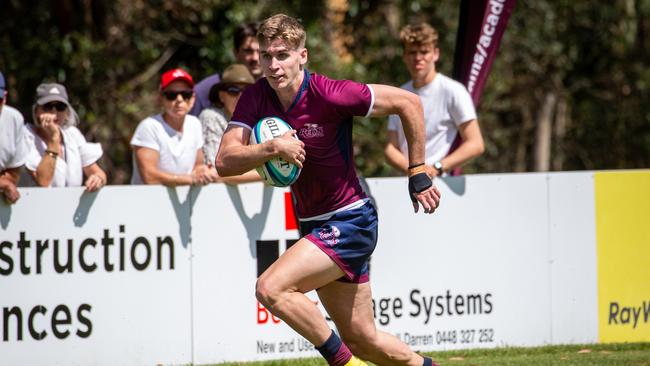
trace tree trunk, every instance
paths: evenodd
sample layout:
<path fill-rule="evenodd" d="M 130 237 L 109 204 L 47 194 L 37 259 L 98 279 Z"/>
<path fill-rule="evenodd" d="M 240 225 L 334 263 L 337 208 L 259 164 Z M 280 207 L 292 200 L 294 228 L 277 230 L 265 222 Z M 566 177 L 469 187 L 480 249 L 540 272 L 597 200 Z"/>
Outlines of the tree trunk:
<path fill-rule="evenodd" d="M 549 170 L 550 162 L 550 151 L 553 116 L 557 98 L 554 92 L 548 92 L 545 97 L 541 108 L 537 117 L 535 142 L 534 143 L 534 171 L 544 172 Z"/>
<path fill-rule="evenodd" d="M 527 105 L 527 103 L 519 102 L 522 119 L 522 123 L 516 145 L 515 151 L 514 172 L 525 172 L 527 169 L 527 159 L 528 135 L 534 124 L 530 109 Z"/>
<path fill-rule="evenodd" d="M 567 102 L 565 97 L 561 97 L 558 101 L 555 119 L 554 134 L 553 138 L 554 144 L 552 163 L 552 169 L 555 171 L 562 171 L 565 158 L 566 150 L 564 147 L 564 139 L 567 127 L 569 122 L 569 118 Z"/>

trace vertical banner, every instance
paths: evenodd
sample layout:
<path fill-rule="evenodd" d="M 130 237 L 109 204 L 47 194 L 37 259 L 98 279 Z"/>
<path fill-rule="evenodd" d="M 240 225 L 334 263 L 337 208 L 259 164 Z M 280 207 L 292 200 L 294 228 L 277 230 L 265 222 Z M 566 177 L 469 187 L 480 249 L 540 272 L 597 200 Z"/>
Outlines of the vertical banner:
<path fill-rule="evenodd" d="M 483 88 L 489 74 L 492 63 L 499 47 L 500 41 L 517 0 L 461 0 L 459 27 L 457 35 L 454 63 L 453 78 L 466 86 L 476 106 L 478 105 Z"/>
<path fill-rule="evenodd" d="M 517 0 L 461 0 L 458 30 L 454 57 L 453 78 L 466 86 L 476 107 L 478 106 L 482 92 L 502 37 Z M 461 137 L 458 133 L 449 151 L 449 155 L 458 148 L 461 142 Z M 449 174 L 454 175 L 461 175 L 462 168 L 455 168 Z"/>

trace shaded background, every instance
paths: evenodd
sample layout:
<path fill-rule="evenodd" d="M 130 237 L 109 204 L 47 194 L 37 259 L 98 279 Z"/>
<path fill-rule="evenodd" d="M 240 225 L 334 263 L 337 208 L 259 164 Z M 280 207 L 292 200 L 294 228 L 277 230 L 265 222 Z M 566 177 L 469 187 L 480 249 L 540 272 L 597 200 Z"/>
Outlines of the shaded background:
<path fill-rule="evenodd" d="M 22 111 L 27 121 L 32 120 L 30 109 L 36 85 L 44 81 L 63 82 L 82 121 L 79 127 L 88 139 L 102 143 L 106 154 L 99 163 L 106 169 L 111 183 L 128 183 L 131 171 L 130 138 L 138 122 L 158 110 L 156 98 L 160 72 L 175 67 L 185 67 L 197 81 L 233 62 L 232 32 L 239 22 L 259 20 L 279 11 L 300 18 L 308 31 L 309 69 L 336 78 L 351 78 L 365 82 L 399 85 L 408 80 L 408 74 L 402 63 L 398 29 L 409 22 L 426 20 L 440 31 L 441 58 L 437 69 L 451 76 L 459 8 L 457 1 L 409 0 L 322 0 L 304 1 L 192 0 L 162 1 L 118 0 L 110 2 L 95 0 L 0 0 L 0 67 L 8 81 L 9 103 Z M 478 111 L 486 145 L 486 153 L 465 167 L 465 173 L 514 172 L 545 170 L 623 169 L 650 167 L 650 59 L 648 55 L 650 0 L 620 0 L 609 2 L 543 0 L 531 2 L 520 1 L 515 8 L 484 91 Z M 395 173 L 384 161 L 385 121 L 381 119 L 360 119 L 354 128 L 357 166 L 365 176 L 383 176 Z M 539 146 L 551 140 L 550 154 L 540 153 Z"/>

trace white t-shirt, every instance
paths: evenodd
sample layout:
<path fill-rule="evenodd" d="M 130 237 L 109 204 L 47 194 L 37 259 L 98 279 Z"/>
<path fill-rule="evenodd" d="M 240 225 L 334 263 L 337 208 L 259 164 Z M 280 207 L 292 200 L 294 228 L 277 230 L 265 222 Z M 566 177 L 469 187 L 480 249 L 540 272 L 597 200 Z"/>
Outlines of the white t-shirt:
<path fill-rule="evenodd" d="M 202 125 L 202 131 L 204 139 L 203 154 L 204 152 L 204 163 L 207 165 L 214 165 L 216 156 L 219 148 L 222 137 L 228 124 L 228 120 L 226 118 L 223 110 L 215 107 L 207 107 L 201 112 L 198 117 Z"/>
<path fill-rule="evenodd" d="M 425 129 L 425 164 L 431 165 L 445 157 L 458 133 L 458 126 L 477 118 L 476 113 L 471 96 L 464 86 L 460 83 L 438 72 L 432 82 L 418 89 L 414 89 L 412 80 L 404 84 L 400 87 L 420 96 L 424 111 Z M 406 157 L 408 157 L 407 143 L 399 116 L 391 115 L 388 122 L 388 130 L 397 131 L 399 148 Z"/>
<path fill-rule="evenodd" d="M 25 139 L 24 120 L 20 112 L 10 106 L 4 105 L 0 113 L 0 172 L 8 169 L 20 167 L 25 164 L 28 152 L 28 146 Z"/>
<path fill-rule="evenodd" d="M 131 141 L 132 146 L 146 147 L 158 151 L 160 156 L 158 163 L 158 169 L 162 171 L 174 174 L 190 174 L 195 166 L 197 152 L 203 145 L 203 140 L 201 124 L 195 116 L 187 115 L 183 123 L 183 132 L 179 132 L 165 122 L 161 114 L 148 117 L 140 122 Z M 133 172 L 131 182 L 133 184 L 143 184 L 134 154 L 133 157 Z"/>
<path fill-rule="evenodd" d="M 61 136 L 64 147 L 63 154 L 58 156 L 56 162 L 54 175 L 49 187 L 81 186 L 83 183 L 83 168 L 91 165 L 97 161 L 103 154 L 102 148 L 99 143 L 89 143 L 78 129 L 73 126 L 61 128 Z M 35 171 L 40 163 L 48 144 L 36 134 L 35 125 L 27 125 L 25 129 L 26 131 L 26 137 L 30 148 L 25 166 L 29 171 Z M 21 180 L 21 185 L 32 186 L 38 186 L 31 176 L 23 173 Z"/>

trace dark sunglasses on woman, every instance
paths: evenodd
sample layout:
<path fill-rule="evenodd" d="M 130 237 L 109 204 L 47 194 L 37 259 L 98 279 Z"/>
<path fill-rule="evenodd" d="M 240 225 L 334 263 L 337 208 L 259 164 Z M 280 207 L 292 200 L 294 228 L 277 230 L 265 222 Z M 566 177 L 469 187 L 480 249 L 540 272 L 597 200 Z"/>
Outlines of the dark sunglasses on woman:
<path fill-rule="evenodd" d="M 49 112 L 55 110 L 59 112 L 63 112 L 67 109 L 67 105 L 65 103 L 59 102 L 51 102 L 43 105 L 42 108 L 44 111 Z"/>
<path fill-rule="evenodd" d="M 188 100 L 193 96 L 194 92 L 190 90 L 186 91 L 163 91 L 164 96 L 168 101 L 172 101 L 176 100 L 178 95 L 181 95 L 182 99 L 186 101 Z"/>
<path fill-rule="evenodd" d="M 244 90 L 240 88 L 235 86 L 230 86 L 225 89 L 225 91 L 228 93 L 234 96 L 241 94 L 243 91 Z"/>

